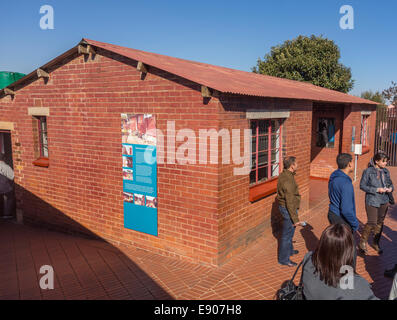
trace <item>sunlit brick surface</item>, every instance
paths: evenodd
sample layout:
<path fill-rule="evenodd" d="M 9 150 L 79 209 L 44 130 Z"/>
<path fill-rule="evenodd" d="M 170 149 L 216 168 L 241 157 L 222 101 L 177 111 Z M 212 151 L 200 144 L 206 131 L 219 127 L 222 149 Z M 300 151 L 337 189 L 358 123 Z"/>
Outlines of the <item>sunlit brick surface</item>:
<path fill-rule="evenodd" d="M 275 293 L 282 283 L 291 277 L 295 268 L 284 267 L 277 264 L 277 241 L 269 229 L 266 237 L 260 239 L 241 254 L 235 256 L 221 267 L 207 267 L 157 255 L 140 250 L 117 248 L 103 241 L 87 239 L 1 221 L 0 226 L 0 299 L 273 299 Z M 358 257 L 357 271 L 373 284 L 373 289 L 378 298 L 387 298 L 393 281 L 383 276 L 384 270 L 393 266 L 397 261 L 397 207 L 388 213 L 381 242 L 385 252 L 379 257 L 371 247 L 367 257 Z M 327 211 L 326 182 L 311 181 L 311 210 L 303 219 L 309 222 L 309 226 L 296 232 L 295 247 L 301 252 L 293 260 L 298 262 L 308 250 L 314 249 L 321 233 L 328 224 L 326 216 Z M 39 268 L 44 264 L 53 265 L 55 272 L 55 290 L 41 290 L 39 286 Z M 367 222 L 364 207 L 364 195 L 355 183 L 358 216 L 361 223 Z M 392 178 L 397 183 L 397 168 L 391 168 Z"/>
<path fill-rule="evenodd" d="M 251 188 L 248 174 L 236 175 L 233 170 L 243 165 L 223 154 L 226 144 L 200 141 L 200 130 L 227 131 L 231 137 L 240 129 L 240 148 L 233 152 L 237 143 L 231 139 L 230 152 L 241 157 L 244 153 L 244 130 L 251 127 L 246 112 L 288 110 L 289 116 L 284 119 L 281 135 L 282 152 L 279 157 L 296 156 L 300 174 L 296 177 L 301 196 L 301 213 L 309 210 L 309 177 L 326 177 L 336 167 L 335 156 L 339 151 L 350 152 L 353 127 L 355 127 L 355 142 L 360 140 L 361 115 L 363 111 L 372 112 L 370 120 L 370 146 L 375 133 L 375 107 L 354 96 L 344 101 L 352 104 L 321 103 L 306 99 L 308 95 L 296 95 L 296 90 L 288 90 L 291 99 L 278 99 L 277 88 L 267 85 L 272 94 L 259 97 L 226 93 L 203 99 L 201 92 L 201 83 L 229 92 L 248 92 L 245 83 L 253 84 L 242 79 L 263 77 L 250 73 L 231 75 L 234 71 L 210 67 L 205 73 L 202 65 L 183 62 L 168 64 L 171 60 L 152 55 L 150 60 L 127 49 L 114 50 L 115 46 L 103 44 L 95 48 L 96 54 L 88 56 L 73 53 L 51 68 L 45 68 L 50 74 L 49 80 L 35 78 L 18 89 L 13 99 L 10 95 L 0 97 L 0 122 L 12 123 L 11 138 L 15 176 L 17 205 L 27 224 L 45 225 L 53 230 L 84 233 L 97 236 L 114 245 L 141 249 L 170 258 L 182 259 L 186 262 L 220 266 L 247 249 L 265 234 L 275 234 L 279 216 L 274 194 L 252 202 L 248 199 L 255 189 Z M 124 219 L 120 113 L 156 115 L 156 127 L 164 134 L 164 142 L 174 141 L 176 151 L 187 144 L 175 140 L 168 124 L 174 125 L 177 133 L 184 129 L 195 133 L 195 141 L 189 139 L 189 152 L 197 162 L 184 165 L 179 161 L 158 161 L 164 157 L 173 158 L 175 148 L 157 145 L 158 237 L 124 228 Z M 49 168 L 33 165 L 39 155 L 37 123 L 29 113 L 29 108 L 44 108 L 49 115 L 47 121 L 49 157 Z M 335 138 L 342 141 L 329 150 L 315 148 L 317 119 L 324 116 L 335 117 L 337 124 Z M 317 93 L 326 89 L 316 88 L 312 99 L 322 101 L 343 101 L 334 97 L 342 94 L 327 90 L 328 98 Z M 127 57 L 141 59 L 151 67 L 144 78 L 137 69 L 138 61 Z M 360 157 L 358 168 L 363 169 L 373 153 L 373 149 Z M 290 88 L 309 85 L 273 77 L 271 81 L 287 83 Z M 231 83 L 221 83 L 230 78 L 238 79 L 230 90 Z M 257 185 L 263 191 L 273 183 Z M 210 162 L 200 163 L 201 155 Z"/>

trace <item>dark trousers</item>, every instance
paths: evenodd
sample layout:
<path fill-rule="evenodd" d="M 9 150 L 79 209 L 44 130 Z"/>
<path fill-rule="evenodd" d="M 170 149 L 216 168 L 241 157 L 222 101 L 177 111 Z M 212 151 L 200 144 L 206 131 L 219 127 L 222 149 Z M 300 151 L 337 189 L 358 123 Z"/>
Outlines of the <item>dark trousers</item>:
<path fill-rule="evenodd" d="M 334 224 L 346 224 L 352 231 L 352 228 L 348 222 L 341 216 L 336 214 L 331 211 L 328 211 L 328 219 L 331 225 Z"/>
<path fill-rule="evenodd" d="M 15 201 L 15 197 L 14 190 L 13 191 L 6 193 L 0 195 L 1 196 L 3 197 L 3 216 L 13 216 L 14 214 Z"/>
<path fill-rule="evenodd" d="M 336 214 L 331 211 L 329 211 L 328 214 L 328 219 L 331 225 L 334 224 L 346 224 L 350 229 L 354 237 L 354 233 L 352 228 L 350 225 L 343 217 Z M 357 253 L 356 246 L 354 246 L 354 264 L 353 268 L 355 269 L 356 263 Z"/>
<path fill-rule="evenodd" d="M 278 260 L 280 264 L 286 264 L 290 261 L 290 257 L 293 253 L 293 245 L 292 241 L 295 231 L 296 227 L 294 226 L 290 216 L 287 209 L 279 205 L 279 210 L 283 218 L 282 234 L 281 235 L 279 252 L 278 256 Z"/>
<path fill-rule="evenodd" d="M 387 212 L 388 207 L 388 203 L 381 205 L 379 208 L 371 206 L 366 204 L 365 208 L 366 208 L 367 217 L 368 219 L 367 224 L 373 226 L 374 228 L 377 224 L 379 226 L 383 225 L 384 220 Z"/>

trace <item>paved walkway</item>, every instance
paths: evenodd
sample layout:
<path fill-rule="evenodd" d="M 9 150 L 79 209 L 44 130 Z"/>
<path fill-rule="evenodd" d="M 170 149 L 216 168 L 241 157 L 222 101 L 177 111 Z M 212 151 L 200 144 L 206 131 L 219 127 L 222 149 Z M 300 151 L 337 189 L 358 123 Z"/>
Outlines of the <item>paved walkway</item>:
<path fill-rule="evenodd" d="M 0 221 L 0 299 L 273 299 L 275 293 L 282 283 L 291 277 L 294 268 L 277 265 L 277 241 L 269 230 L 267 237 L 260 239 L 247 250 L 221 267 L 205 267 L 137 250 L 124 251 L 105 242 L 67 235 L 8 222 Z M 383 276 L 384 269 L 392 267 L 397 261 L 397 206 L 389 212 L 385 221 L 384 234 L 381 243 L 386 252 L 379 257 L 371 247 L 366 258 L 358 256 L 357 272 L 373 284 L 373 289 L 378 298 L 387 299 L 393 281 Z M 307 251 L 314 249 L 322 232 L 327 225 L 327 199 L 320 201 L 318 195 L 311 194 L 311 198 L 316 200 L 312 203 L 310 212 L 304 218 L 308 223 L 308 227 L 296 229 L 295 246 L 300 252 L 294 260 L 299 262 Z M 55 273 L 55 288 L 51 290 L 43 290 L 39 288 L 40 268 L 43 264 L 53 266 Z M 356 183 L 356 199 L 359 220 L 365 224 L 366 218 L 364 208 L 364 193 L 359 191 Z M 316 181 L 314 190 L 324 193 L 327 183 Z M 397 183 L 397 168 L 391 168 L 392 178 Z"/>

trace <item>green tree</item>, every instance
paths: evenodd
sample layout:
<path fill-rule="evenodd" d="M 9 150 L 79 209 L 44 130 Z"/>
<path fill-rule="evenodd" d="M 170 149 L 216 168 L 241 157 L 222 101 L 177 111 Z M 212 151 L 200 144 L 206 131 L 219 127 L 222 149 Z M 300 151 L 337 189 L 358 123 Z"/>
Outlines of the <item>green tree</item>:
<path fill-rule="evenodd" d="M 392 80 L 392 85 L 391 87 L 387 89 L 382 92 L 384 98 L 388 100 L 393 104 L 397 106 L 397 83 L 393 81 Z"/>
<path fill-rule="evenodd" d="M 382 93 L 378 92 L 378 91 L 374 93 L 373 91 L 369 90 L 361 93 L 361 98 L 377 102 L 381 105 L 385 105 L 386 103 L 386 101 Z"/>
<path fill-rule="evenodd" d="M 387 121 L 387 110 L 386 101 L 382 93 L 378 92 L 379 91 L 374 92 L 370 90 L 368 90 L 361 93 L 361 98 L 373 101 L 379 103 L 377 106 L 376 111 L 376 128 L 378 128 L 381 121 L 382 122 Z"/>
<path fill-rule="evenodd" d="M 313 35 L 310 37 L 300 36 L 295 39 L 286 41 L 282 44 L 271 48 L 271 52 L 264 57 L 264 60 L 258 59 L 256 66 L 252 68 L 252 72 L 278 77 L 301 81 L 309 82 L 315 85 L 339 91 L 346 93 L 353 88 L 354 82 L 352 79 L 351 69 L 345 66 L 339 62 L 340 56 L 340 51 L 337 45 L 331 40 Z"/>

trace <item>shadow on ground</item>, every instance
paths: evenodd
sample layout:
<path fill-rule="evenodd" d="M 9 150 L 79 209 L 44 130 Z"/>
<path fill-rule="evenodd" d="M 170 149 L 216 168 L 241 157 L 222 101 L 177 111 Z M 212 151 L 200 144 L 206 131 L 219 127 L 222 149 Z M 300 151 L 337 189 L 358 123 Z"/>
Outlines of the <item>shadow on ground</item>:
<path fill-rule="evenodd" d="M 307 251 L 313 251 L 316 249 L 319 242 L 319 240 L 315 234 L 313 232 L 313 228 L 308 222 L 307 225 L 305 227 L 301 228 L 300 233 L 301 233 L 306 245 Z"/>
<path fill-rule="evenodd" d="M 280 246 L 280 242 L 282 234 L 283 219 L 280 213 L 278 208 L 278 204 L 277 200 L 273 203 L 271 215 L 271 220 L 272 232 L 273 236 L 277 241 L 278 245 L 277 252 L 279 252 Z M 304 240 L 307 251 L 314 251 L 318 244 L 319 240 L 313 232 L 314 229 L 313 226 L 308 223 L 305 227 L 300 228 L 299 232 L 300 232 Z"/>
<path fill-rule="evenodd" d="M 357 256 L 363 259 L 366 271 L 372 280 L 370 282 L 374 293 L 378 298 L 387 299 L 389 295 L 392 284 L 392 280 L 384 277 L 385 266 L 389 264 L 391 269 L 397 261 L 396 248 L 394 242 L 397 238 L 397 232 L 391 229 L 387 224 L 387 219 L 385 222 L 380 242 L 380 246 L 384 252 L 379 255 L 371 246 L 373 243 L 373 232 L 369 237 L 367 246 L 368 250 L 368 254 L 366 255 L 360 250 L 358 248 Z M 359 220 L 359 235 L 356 234 L 355 239 L 357 244 L 359 243 L 361 234 L 366 221 Z M 390 213 L 387 214 L 390 218 Z M 391 262 L 395 261 L 395 263 Z"/>
<path fill-rule="evenodd" d="M 0 262 L 0 299 L 146 299 L 173 299 L 173 297 L 126 255 L 119 249 L 92 232 L 60 211 L 20 186 L 16 184 L 17 199 L 24 199 L 24 203 L 29 203 L 29 208 L 24 207 L 24 221 L 28 226 L 19 225 L 10 221 L 0 221 L 0 251 L 2 258 Z M 44 290 L 40 288 L 39 281 L 42 276 L 39 271 L 42 265 L 49 265 L 54 268 L 55 286 L 54 290 Z M 74 236 L 69 236 L 65 232 Z"/>

